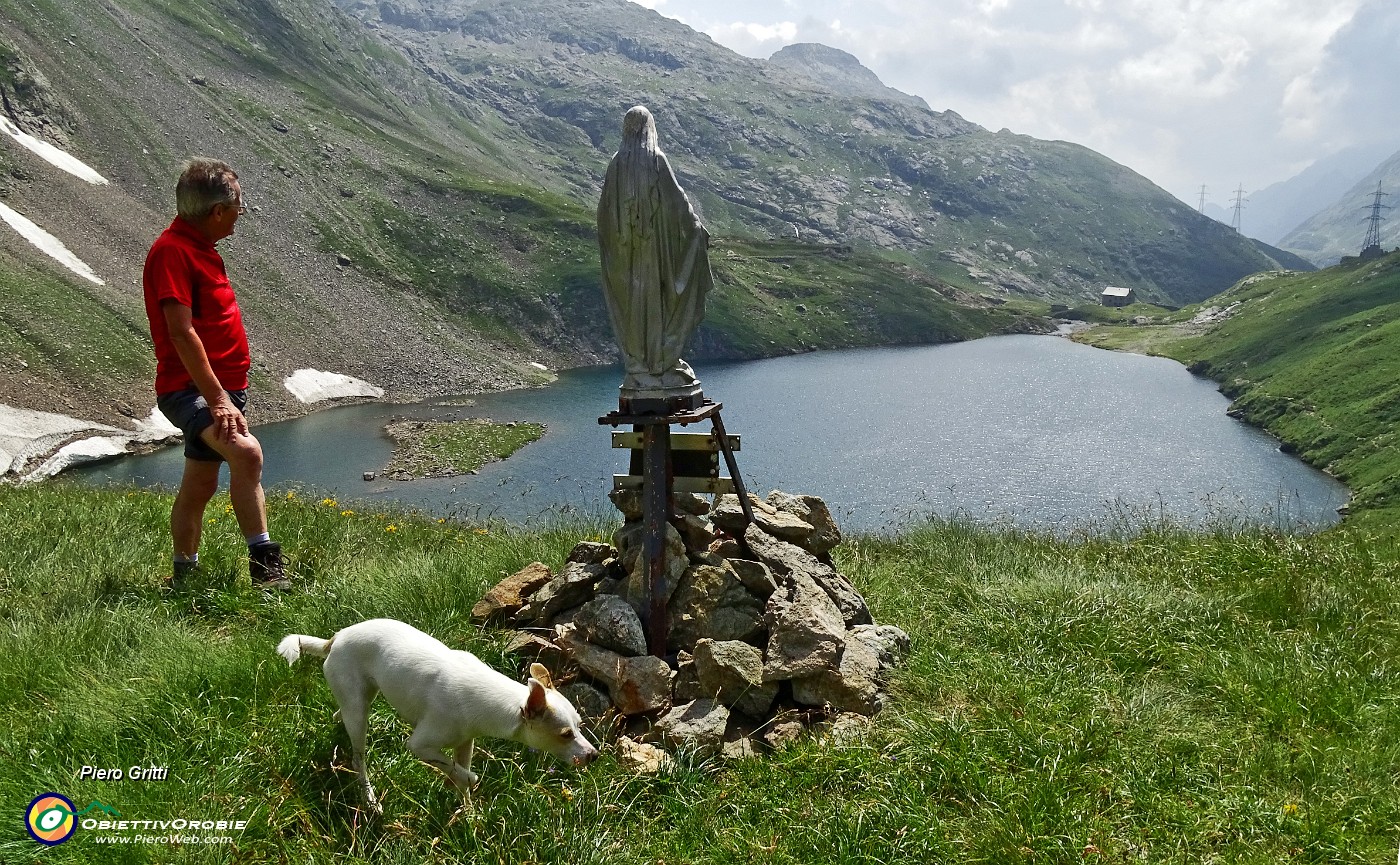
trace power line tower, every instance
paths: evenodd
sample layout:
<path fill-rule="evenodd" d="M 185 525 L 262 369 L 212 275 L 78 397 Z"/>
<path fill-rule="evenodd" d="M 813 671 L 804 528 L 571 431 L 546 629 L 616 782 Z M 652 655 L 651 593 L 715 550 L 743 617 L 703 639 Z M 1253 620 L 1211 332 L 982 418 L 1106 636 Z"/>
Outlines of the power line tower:
<path fill-rule="evenodd" d="M 1198 212 L 1203 214 L 1207 188 L 1203 183 L 1199 191 L 1199 195 Z"/>
<path fill-rule="evenodd" d="M 1390 206 L 1382 204 L 1381 198 L 1389 194 L 1382 191 L 1382 182 L 1378 181 L 1377 187 L 1374 193 L 1374 201 L 1370 206 L 1369 227 L 1361 251 L 1362 258 L 1380 255 L 1380 223 L 1384 218 L 1380 212 L 1384 209 L 1390 209 Z"/>
<path fill-rule="evenodd" d="M 1248 199 L 1244 198 L 1244 192 L 1241 183 L 1235 192 L 1232 221 L 1231 226 L 1238 234 L 1241 230 L 1241 216 L 1243 205 Z"/>

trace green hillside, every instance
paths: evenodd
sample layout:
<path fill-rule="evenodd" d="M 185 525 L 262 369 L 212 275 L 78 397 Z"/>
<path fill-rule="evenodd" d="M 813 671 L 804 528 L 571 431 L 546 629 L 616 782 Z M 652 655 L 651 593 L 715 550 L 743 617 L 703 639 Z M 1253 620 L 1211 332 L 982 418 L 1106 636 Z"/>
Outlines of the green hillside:
<path fill-rule="evenodd" d="M 1367 513 L 1366 520 L 1393 525 L 1400 521 L 1400 319 L 1400 253 L 1372 261 L 1352 263 L 1313 273 L 1266 273 L 1247 278 L 1228 291 L 1201 304 L 1152 319 L 1148 325 L 1106 324 L 1079 337 L 1098 345 L 1165 355 L 1187 363 L 1193 371 L 1219 381 L 1223 392 L 1235 400 L 1232 412 L 1280 437 L 1285 449 L 1337 476 L 1355 492 L 1350 511 Z"/>

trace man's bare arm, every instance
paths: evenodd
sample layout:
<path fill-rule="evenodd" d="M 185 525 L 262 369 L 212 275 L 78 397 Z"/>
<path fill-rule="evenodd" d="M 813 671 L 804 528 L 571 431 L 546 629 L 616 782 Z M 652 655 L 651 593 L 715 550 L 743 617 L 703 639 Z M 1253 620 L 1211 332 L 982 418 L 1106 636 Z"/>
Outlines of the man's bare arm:
<path fill-rule="evenodd" d="M 248 435 L 248 429 L 245 417 L 233 404 L 215 375 L 202 342 L 193 326 L 191 309 L 176 301 L 166 300 L 161 306 L 172 343 L 200 393 L 204 396 L 214 421 L 214 431 L 217 438 L 228 442 L 235 434 Z"/>

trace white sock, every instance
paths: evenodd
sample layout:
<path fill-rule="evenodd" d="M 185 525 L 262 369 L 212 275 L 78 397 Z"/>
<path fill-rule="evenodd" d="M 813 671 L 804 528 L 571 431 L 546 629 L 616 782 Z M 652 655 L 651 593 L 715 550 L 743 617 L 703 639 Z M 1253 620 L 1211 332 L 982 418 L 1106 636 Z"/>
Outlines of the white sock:
<path fill-rule="evenodd" d="M 271 540 L 269 532 L 264 532 L 257 535 L 247 537 L 247 543 L 250 548 L 263 544 L 269 543 Z"/>

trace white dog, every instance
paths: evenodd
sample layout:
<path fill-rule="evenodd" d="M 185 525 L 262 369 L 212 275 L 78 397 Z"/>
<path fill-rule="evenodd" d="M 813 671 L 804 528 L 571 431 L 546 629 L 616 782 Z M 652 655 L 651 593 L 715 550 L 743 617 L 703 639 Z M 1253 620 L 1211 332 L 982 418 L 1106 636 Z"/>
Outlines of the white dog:
<path fill-rule="evenodd" d="M 598 751 L 581 734 L 579 714 L 565 697 L 555 690 L 546 668 L 533 663 L 528 685 L 522 685 L 499 673 L 468 652 L 453 650 L 424 632 L 396 620 L 373 619 L 344 628 L 328 639 L 296 634 L 285 636 L 276 649 L 291 665 L 305 652 L 325 659 L 322 670 L 339 707 L 335 717 L 343 722 L 352 744 L 353 761 L 368 807 L 381 811 L 367 773 L 365 757 L 369 707 L 379 692 L 414 729 L 407 746 L 418 758 L 442 771 L 468 797 L 479 776 L 471 771 L 475 737 L 486 736 L 514 740 L 581 767 L 598 757 Z"/>

